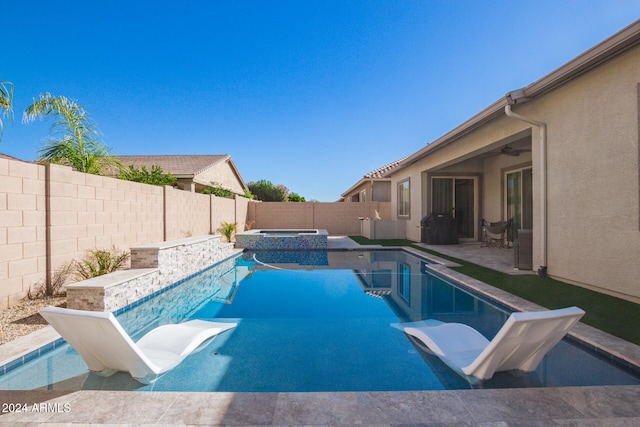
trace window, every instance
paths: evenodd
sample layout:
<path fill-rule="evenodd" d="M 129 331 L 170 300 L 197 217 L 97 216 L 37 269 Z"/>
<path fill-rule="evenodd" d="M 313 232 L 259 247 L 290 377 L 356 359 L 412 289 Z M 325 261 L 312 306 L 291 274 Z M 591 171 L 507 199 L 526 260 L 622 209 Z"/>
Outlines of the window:
<path fill-rule="evenodd" d="M 411 273 L 410 266 L 406 264 L 398 264 L 398 286 L 397 291 L 398 295 L 404 299 L 408 304 L 410 301 L 411 279 Z"/>
<path fill-rule="evenodd" d="M 366 191 L 367 190 L 363 190 L 360 194 L 360 201 L 363 202 L 367 202 Z"/>
<path fill-rule="evenodd" d="M 398 184 L 398 217 L 410 217 L 410 184 L 409 180 L 405 180 Z"/>

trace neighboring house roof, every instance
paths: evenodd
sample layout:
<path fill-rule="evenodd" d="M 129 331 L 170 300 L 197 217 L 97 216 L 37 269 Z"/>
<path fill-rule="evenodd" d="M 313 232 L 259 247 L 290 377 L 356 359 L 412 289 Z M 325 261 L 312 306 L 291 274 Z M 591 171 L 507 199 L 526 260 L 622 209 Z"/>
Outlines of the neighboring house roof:
<path fill-rule="evenodd" d="M 230 155 L 151 155 L 149 156 L 114 156 L 124 165 L 139 168 L 144 166 L 148 169 L 155 165 L 161 167 L 164 173 L 170 173 L 177 177 L 192 177 L 217 164 L 230 159 Z"/>
<path fill-rule="evenodd" d="M 401 161 L 405 159 L 406 157 L 395 161 L 385 165 L 366 174 L 364 176 L 365 179 L 381 178 L 387 173 L 395 169 L 399 165 Z"/>
<path fill-rule="evenodd" d="M 0 153 L 0 158 L 5 159 L 30 163 L 30 162 L 14 157 L 6 154 Z"/>
<path fill-rule="evenodd" d="M 439 149 L 458 139 L 503 114 L 506 106 L 520 104 L 545 94 L 567 83 L 629 49 L 640 44 L 640 19 L 614 35 L 588 50 L 559 68 L 535 82 L 521 89 L 511 91 L 488 107 L 457 127 L 403 160 L 393 169 L 384 173 L 383 177 L 388 176 L 391 172 L 396 171 L 412 164 Z"/>
<path fill-rule="evenodd" d="M 346 191 L 340 195 L 344 198 L 348 194 L 361 185 L 365 182 L 373 180 L 386 180 L 383 176 L 396 169 L 399 165 L 406 157 L 387 164 L 381 167 L 367 173 L 362 178 Z"/>
<path fill-rule="evenodd" d="M 163 173 L 170 173 L 175 177 L 181 179 L 190 179 L 206 186 L 212 183 L 198 180 L 198 175 L 202 174 L 212 168 L 223 163 L 228 163 L 243 189 L 248 189 L 233 161 L 229 155 L 159 155 L 137 156 L 113 156 L 125 166 L 133 166 L 137 168 L 145 166 L 149 171 L 153 165 L 162 168 Z"/>

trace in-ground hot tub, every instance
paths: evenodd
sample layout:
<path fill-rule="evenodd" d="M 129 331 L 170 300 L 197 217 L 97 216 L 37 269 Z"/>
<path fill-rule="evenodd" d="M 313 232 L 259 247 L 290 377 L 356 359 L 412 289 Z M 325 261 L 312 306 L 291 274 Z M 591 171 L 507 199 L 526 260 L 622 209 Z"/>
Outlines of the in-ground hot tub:
<path fill-rule="evenodd" d="M 250 230 L 236 234 L 236 247 L 254 250 L 305 250 L 309 249 L 326 250 L 328 234 L 327 230 L 317 229 L 263 229 L 261 230 Z"/>

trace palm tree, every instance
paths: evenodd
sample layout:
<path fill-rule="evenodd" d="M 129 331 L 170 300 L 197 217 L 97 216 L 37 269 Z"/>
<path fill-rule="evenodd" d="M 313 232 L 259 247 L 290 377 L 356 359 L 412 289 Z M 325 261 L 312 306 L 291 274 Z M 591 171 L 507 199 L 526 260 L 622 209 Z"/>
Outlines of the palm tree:
<path fill-rule="evenodd" d="M 84 173 L 99 174 L 108 167 L 118 166 L 118 162 L 110 155 L 110 150 L 98 140 L 99 133 L 83 107 L 78 105 L 75 100 L 71 100 L 63 96 L 52 96 L 49 92 L 37 99 L 26 109 L 23 115 L 23 123 L 33 122 L 36 118 L 55 117 L 51 129 L 51 136 L 49 141 L 43 149 L 39 150 L 41 160 L 53 163 L 68 165 Z"/>
<path fill-rule="evenodd" d="M 13 83 L 5 81 L 0 81 L 0 140 L 1 142 L 4 130 L 3 117 L 10 123 L 13 119 L 13 112 L 12 108 L 14 87 Z"/>

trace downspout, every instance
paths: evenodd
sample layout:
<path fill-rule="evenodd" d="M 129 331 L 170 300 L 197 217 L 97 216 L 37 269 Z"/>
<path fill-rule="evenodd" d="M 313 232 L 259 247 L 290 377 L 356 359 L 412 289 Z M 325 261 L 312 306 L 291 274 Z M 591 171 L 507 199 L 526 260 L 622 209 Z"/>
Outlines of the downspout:
<path fill-rule="evenodd" d="M 542 263 L 537 272 L 539 276 L 546 277 L 547 271 L 547 238 L 548 234 L 547 217 L 547 146 L 546 123 L 532 119 L 513 112 L 510 107 L 517 102 L 517 99 L 511 97 L 511 93 L 507 97 L 508 104 L 505 107 L 505 114 L 509 117 L 523 121 L 538 127 L 540 132 L 540 182 L 542 195 L 540 204 L 542 213 L 541 218 L 541 227 L 542 231 L 541 238 L 541 251 Z"/>

